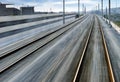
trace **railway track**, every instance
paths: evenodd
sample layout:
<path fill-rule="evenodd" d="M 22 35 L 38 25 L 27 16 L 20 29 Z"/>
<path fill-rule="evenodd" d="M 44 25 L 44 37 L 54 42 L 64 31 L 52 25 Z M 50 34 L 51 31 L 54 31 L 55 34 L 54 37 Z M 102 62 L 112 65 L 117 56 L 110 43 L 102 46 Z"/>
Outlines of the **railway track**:
<path fill-rule="evenodd" d="M 35 36 L 33 37 L 37 37 L 37 39 L 30 41 L 29 44 L 24 44 L 25 45 L 18 48 L 18 47 L 15 49 L 10 50 L 12 51 L 7 51 L 7 53 L 1 54 L 0 67 L 0 72 L 1 74 L 5 72 L 11 68 L 11 67 L 16 65 L 18 63 L 23 60 L 27 57 L 33 53 L 34 53 L 38 50 L 44 46 L 48 44 L 57 38 L 60 37 L 64 36 L 67 32 L 71 31 L 75 26 L 86 20 L 89 16 L 84 16 L 86 17 L 82 17 L 78 19 L 77 19 L 71 23 L 69 24 L 63 25 L 65 26 L 58 28 L 60 29 L 54 29 L 54 30 L 47 33 L 40 37 L 40 35 Z M 19 44 L 23 44 L 23 42 L 22 40 Z"/>
<path fill-rule="evenodd" d="M 104 35 L 104 33 L 97 17 L 96 15 L 95 18 L 93 26 L 92 26 L 87 38 L 85 46 L 83 51 L 80 57 L 80 59 L 78 65 L 73 82 L 115 82 L 114 74 L 112 68 L 111 61 L 109 55 L 108 49 L 107 48 L 106 41 Z"/>
<path fill-rule="evenodd" d="M 110 60 L 105 38 L 102 29 L 101 25 L 97 16 L 86 15 L 71 22 L 57 28 L 52 28 L 42 32 L 32 37 L 21 40 L 13 44 L 11 44 L 6 47 L 0 48 L 0 82 L 52 82 L 115 82 L 114 74 L 112 70 L 111 60 Z"/>

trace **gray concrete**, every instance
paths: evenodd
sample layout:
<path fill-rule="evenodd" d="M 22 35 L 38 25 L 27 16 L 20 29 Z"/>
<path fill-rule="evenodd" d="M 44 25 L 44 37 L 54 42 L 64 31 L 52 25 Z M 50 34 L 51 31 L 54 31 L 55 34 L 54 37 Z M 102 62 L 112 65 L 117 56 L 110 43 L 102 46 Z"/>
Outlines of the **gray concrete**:
<path fill-rule="evenodd" d="M 19 20 L 28 19 L 36 18 L 45 17 L 56 16 L 60 16 L 61 15 L 62 17 L 62 14 L 58 13 L 56 14 L 38 14 L 32 15 L 28 15 L 14 16 L 1 16 L 0 19 L 1 19 L 0 22 L 13 21 Z M 71 15 L 69 13 L 65 15 Z"/>
<path fill-rule="evenodd" d="M 50 80 L 52 79 L 49 79 L 53 77 L 55 72 L 53 71 L 56 71 L 62 63 L 69 54 L 69 53 L 72 49 L 72 45 L 73 47 L 74 45 L 78 40 L 78 36 L 79 38 L 80 36 L 85 29 L 85 26 L 84 29 L 79 27 L 79 23 L 77 26 L 73 26 L 72 29 L 71 29 L 51 42 L 48 44 L 39 49 L 38 50 L 27 57 L 20 62 L 17 63 L 17 64 L 13 66 L 9 69 L 4 72 L 0 75 L 0 80 L 3 82 L 40 82 L 38 81 L 45 82 Z M 81 25 L 83 25 L 85 24 L 88 19 L 86 19 L 86 21 L 82 22 Z"/>
<path fill-rule="evenodd" d="M 22 24 L 18 24 L 10 26 L 5 26 L 0 28 L 0 33 L 8 32 L 11 31 L 25 28 L 30 28 L 31 26 L 41 25 L 42 27 L 42 24 L 46 24 L 54 21 L 58 21 L 57 22 L 62 20 L 62 17 L 55 17 L 57 18 L 52 18 L 50 19 L 37 21 L 32 22 L 28 23 L 30 22 L 26 23 L 28 22 Z M 74 15 L 73 17 L 69 16 L 64 17 L 67 19 L 69 18 L 72 18 L 74 19 Z M 68 19 L 70 20 L 72 19 Z M 32 19 L 31 18 L 31 20 L 32 20 Z M 40 26 L 38 26 L 38 27 L 39 27 Z"/>
<path fill-rule="evenodd" d="M 61 34 L 72 28 L 72 25 L 68 27 L 66 27 L 57 31 L 56 32 L 49 35 L 44 38 L 41 39 L 33 43 L 32 44 L 25 47 L 17 52 L 15 52 L 5 58 L 1 60 L 0 65 L 0 71 L 6 70 L 5 69 L 19 61 L 33 52 L 39 48 L 43 46 L 51 41 L 57 37 L 61 35 L 63 35 Z M 21 52 L 23 53 L 20 53 Z"/>
<path fill-rule="evenodd" d="M 63 27 L 61 27 L 62 21 L 63 20 L 50 24 L 46 24 L 45 26 L 42 26 L 38 28 L 26 31 L 16 34 L 15 34 L 11 36 L 5 37 L 0 39 L 0 53 L 2 57 L 3 55 L 9 53 L 12 49 L 12 51 L 21 47 L 25 45 L 26 44 L 31 43 L 31 42 L 36 40 L 54 31 Z M 72 19 L 67 19 L 66 22 L 69 22 L 75 18 L 70 18 Z M 13 46 L 12 48 L 10 47 Z M 8 34 L 9 36 L 9 33 Z M 21 43 L 23 44 L 20 44 Z"/>

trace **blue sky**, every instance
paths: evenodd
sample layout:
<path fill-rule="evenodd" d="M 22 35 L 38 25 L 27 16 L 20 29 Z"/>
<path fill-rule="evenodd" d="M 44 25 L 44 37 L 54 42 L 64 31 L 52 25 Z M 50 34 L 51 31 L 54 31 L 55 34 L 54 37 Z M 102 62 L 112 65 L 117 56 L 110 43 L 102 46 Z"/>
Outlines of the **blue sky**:
<path fill-rule="evenodd" d="M 35 6 L 35 11 L 56 11 L 57 12 L 62 11 L 62 0 L 0 0 L 0 2 L 5 3 L 10 3 L 14 4 L 14 7 L 19 8 L 21 6 Z M 100 1 L 102 0 L 80 0 L 81 2 L 81 12 L 82 10 L 82 5 L 83 3 L 86 7 L 88 11 L 91 10 L 96 9 L 96 6 L 101 3 Z M 66 2 L 66 11 L 69 12 L 73 11 L 77 11 L 77 4 L 78 0 L 65 0 Z M 112 7 L 116 7 L 116 6 L 120 7 L 120 0 L 111 0 L 112 4 Z M 104 7 L 105 9 L 108 5 L 106 4 L 108 4 L 108 0 L 104 0 Z M 117 6 L 116 4 L 117 1 Z"/>

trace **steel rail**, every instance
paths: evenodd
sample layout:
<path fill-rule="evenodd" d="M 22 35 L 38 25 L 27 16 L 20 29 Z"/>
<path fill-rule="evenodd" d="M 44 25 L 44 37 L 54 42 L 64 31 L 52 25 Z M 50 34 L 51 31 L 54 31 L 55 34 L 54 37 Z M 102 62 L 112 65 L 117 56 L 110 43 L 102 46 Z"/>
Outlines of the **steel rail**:
<path fill-rule="evenodd" d="M 82 35 L 81 34 L 83 34 L 83 30 L 82 33 L 80 31 L 78 35 L 80 36 L 78 38 L 75 39 L 73 39 L 77 41 L 75 43 L 72 43 L 70 44 L 71 45 L 71 47 L 70 46 L 68 46 L 69 51 L 68 50 L 64 50 L 66 54 L 69 54 L 70 57 L 72 57 L 70 56 L 71 53 L 73 55 L 73 52 L 76 50 L 76 53 L 77 53 L 77 50 L 76 49 L 80 49 L 78 48 L 80 45 L 77 45 L 80 44 L 81 41 L 80 40 Z M 56 63 L 57 64 L 51 67 L 51 70 L 47 73 L 46 77 L 41 82 L 44 82 L 47 81 L 48 78 L 50 78 L 53 73 L 52 72 L 53 72 L 53 70 L 55 71 L 56 70 L 59 69 L 61 67 L 57 68 L 57 66 L 59 66 L 59 63 L 62 62 L 63 63 L 63 60 L 61 59 L 58 64 Z M 59 82 L 58 78 L 57 80 L 55 80 L 55 82 Z M 86 20 L 88 20 L 87 19 L 83 21 L 85 23 Z M 63 59 L 66 61 L 66 58 Z M 76 54 L 74 53 L 74 57 Z M 84 31 L 86 28 L 84 28 Z M 68 58 L 68 55 L 67 55 L 67 58 Z M 72 46 L 71 44 L 73 44 Z M 66 71 L 68 71 L 67 69 Z M 89 29 L 86 29 L 89 30 Z M 67 67 L 64 67 L 67 68 Z M 68 77 L 70 77 L 68 76 Z M 88 24 L 87 24 L 88 25 Z M 88 31 L 87 32 L 88 32 Z M 86 33 L 86 32 L 85 33 Z M 76 36 L 75 37 L 76 37 Z M 76 43 L 77 43 L 77 44 Z M 65 63 L 65 62 L 64 63 Z M 70 68 L 71 69 L 71 68 Z M 64 69 L 63 69 L 64 70 Z M 57 71 L 56 71 L 57 72 Z M 62 76 L 62 75 L 61 76 Z M 64 76 L 63 76 L 64 77 Z M 61 81 L 61 80 L 60 80 Z M 68 82 L 69 82 L 69 81 Z"/>
<path fill-rule="evenodd" d="M 104 47 L 106 60 L 108 68 L 110 80 L 110 82 L 115 82 L 114 74 L 113 71 L 110 58 L 109 56 L 109 52 L 107 46 L 106 40 L 104 34 L 102 27 L 100 24 L 100 20 L 99 22 L 99 26 L 102 37 L 103 45 Z"/>
<path fill-rule="evenodd" d="M 88 46 L 91 35 L 92 34 L 93 26 L 94 23 L 92 21 L 91 26 L 91 28 L 87 37 L 87 39 L 85 43 L 85 47 L 84 48 L 79 62 L 78 63 L 77 69 L 75 75 L 75 76 L 72 82 L 78 82 L 77 79 L 79 71 L 80 68 L 85 54 L 87 47 Z"/>
<path fill-rule="evenodd" d="M 102 40 L 102 41 L 105 53 L 105 58 L 107 63 L 108 71 L 110 82 L 115 82 L 114 74 L 112 69 L 111 60 L 110 59 L 108 50 L 105 38 L 103 30 L 100 24 L 100 21 L 98 21 L 99 27 L 101 34 L 102 38 L 101 36 Z M 75 76 L 73 80 L 73 82 L 78 82 L 78 79 L 77 79 L 79 71 L 81 67 L 81 65 L 83 61 L 83 59 L 87 49 L 87 45 L 88 46 L 91 35 L 93 27 L 92 29 L 91 27 L 91 29 L 87 38 L 87 39 L 84 49 L 82 53 L 82 55 L 78 64 L 77 70 L 76 71 Z M 96 15 L 95 17 L 98 19 Z"/>

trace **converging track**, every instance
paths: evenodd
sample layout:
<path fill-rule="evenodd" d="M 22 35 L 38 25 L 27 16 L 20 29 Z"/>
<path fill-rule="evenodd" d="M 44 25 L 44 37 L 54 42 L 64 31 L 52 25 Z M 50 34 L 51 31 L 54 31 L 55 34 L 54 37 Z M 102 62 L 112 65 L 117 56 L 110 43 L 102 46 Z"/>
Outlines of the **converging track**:
<path fill-rule="evenodd" d="M 6 36 L 0 39 L 0 43 L 2 43 L 0 49 L 0 82 L 114 82 L 116 81 L 113 70 L 113 65 L 111 64 L 111 60 L 109 56 L 109 52 L 106 40 L 101 22 L 100 17 L 95 15 L 84 15 L 63 25 L 59 25 L 56 27 L 54 27 L 54 24 L 48 25 L 50 27 L 46 28 L 39 28 L 39 24 L 37 28 L 35 28 L 29 29 L 32 26 L 33 28 L 35 24 L 43 23 L 58 20 L 58 18 L 55 18 L 47 20 L 41 21 L 36 21 L 38 22 L 33 21 L 23 24 L 10 26 L 14 28 L 10 28 L 9 26 L 4 27 L 0 32 L 4 35 L 3 33 L 6 32 L 8 33 L 15 30 L 26 29 L 28 29 L 26 31 L 9 35 Z M 11 39 L 18 37 L 19 35 L 25 37 L 21 39 L 18 39 L 15 41 Z M 8 41 L 6 40 L 11 40 L 11 43 L 4 43 L 4 41 Z M 16 26 L 21 26 L 17 29 Z M 26 28 L 27 23 L 28 25 Z M 30 23 L 31 26 L 29 26 Z"/>
<path fill-rule="evenodd" d="M 4 56 L 1 58 L 2 60 L 0 64 L 1 64 L 0 67 L 0 72 L 1 72 L 8 68 L 12 65 L 19 61 L 25 57 L 32 53 L 41 47 L 53 40 L 57 37 L 61 35 L 64 35 L 62 34 L 69 30 L 75 25 L 81 22 L 84 18 L 85 17 L 81 18 L 80 17 L 79 21 L 71 23 L 72 24 L 67 25 L 63 28 L 58 29 L 44 36 L 37 40 L 36 40 L 29 44 L 24 46 L 21 48 L 14 51 L 10 53 L 5 55 L 5 58 Z M 19 53 L 22 52 L 24 53 Z"/>
<path fill-rule="evenodd" d="M 7 48 L 6 49 L 2 55 L 1 53 L 0 68 L 0 78 L 1 82 L 38 82 L 38 80 L 45 81 L 49 81 L 48 78 L 51 79 L 47 76 L 52 74 L 50 73 L 52 72 L 59 67 L 58 66 L 63 62 L 63 61 L 72 48 L 72 47 L 77 40 L 80 35 L 84 30 L 84 29 L 79 27 L 79 24 L 85 23 L 88 19 L 91 20 L 91 17 L 89 16 L 84 16 L 78 19 L 77 19 L 71 23 L 63 26 L 56 29 L 48 30 L 48 32 L 41 34 L 41 33 L 35 36 L 34 35 L 35 39 L 32 38 L 27 40 L 27 45 L 25 41 L 20 40 L 18 45 L 18 43 L 14 44 L 13 49 L 11 45 L 11 49 Z M 83 30 L 79 34 L 80 29 Z M 30 41 L 29 43 L 28 45 L 28 41 Z M 62 57 L 62 53 L 64 53 L 63 55 Z M 45 77 L 45 75 L 47 75 L 46 78 Z M 73 36 L 76 35 L 76 37 Z M 41 78 L 43 78 L 44 76 L 44 79 Z M 88 30 L 87 28 L 86 30 Z M 4 48 L 3 50 L 5 50 Z M 5 79 L 6 78 L 8 79 Z"/>
<path fill-rule="evenodd" d="M 103 34 L 102 28 L 100 24 L 97 16 L 95 16 L 95 18 L 93 26 L 92 26 L 88 36 L 87 39 L 86 44 L 82 53 L 78 66 L 73 82 L 115 82 L 114 74 L 113 73 L 111 63 L 111 59 L 110 61 L 108 50 L 106 45 L 106 41 L 104 37 L 104 32 Z"/>

